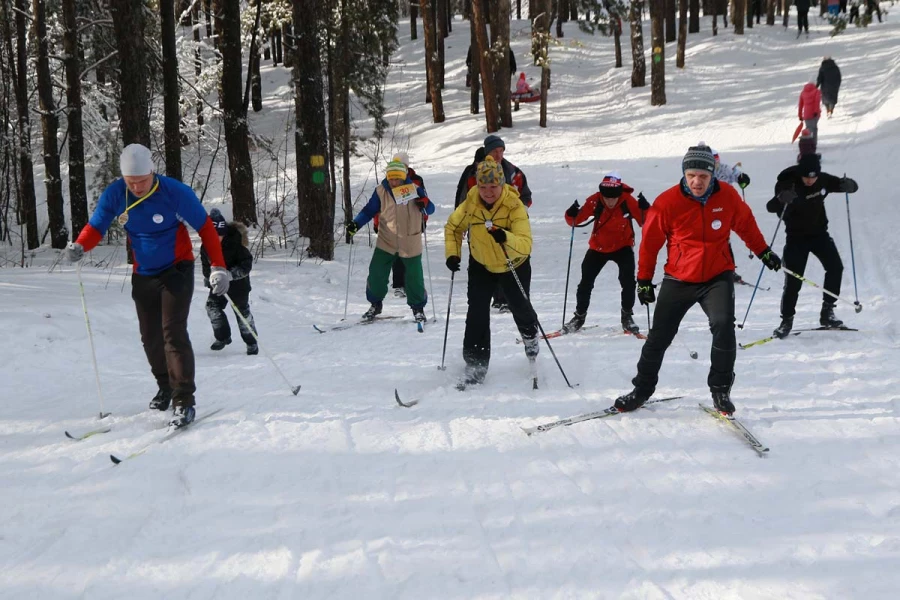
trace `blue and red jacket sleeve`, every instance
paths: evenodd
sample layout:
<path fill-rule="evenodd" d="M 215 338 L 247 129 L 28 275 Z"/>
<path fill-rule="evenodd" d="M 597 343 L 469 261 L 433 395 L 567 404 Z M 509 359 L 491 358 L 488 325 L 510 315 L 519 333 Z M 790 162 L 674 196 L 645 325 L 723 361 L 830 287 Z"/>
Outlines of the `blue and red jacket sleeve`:
<path fill-rule="evenodd" d="M 377 193 L 377 188 L 375 189 L 366 205 L 362 208 L 353 220 L 360 228 L 362 227 L 380 213 L 381 201 Z"/>
<path fill-rule="evenodd" d="M 76 243 L 81 244 L 85 251 L 90 251 L 99 244 L 118 212 L 116 202 L 119 196 L 124 197 L 125 190 L 124 185 L 120 186 L 114 184 L 107 187 L 102 194 L 90 219 L 79 234 Z"/>
<path fill-rule="evenodd" d="M 180 217 L 198 232 L 203 247 L 207 252 L 211 266 L 216 267 L 226 268 L 219 239 L 213 223 L 194 192 L 189 186 L 175 180 L 171 180 L 172 186 L 170 192 L 176 199 L 177 212 Z"/>

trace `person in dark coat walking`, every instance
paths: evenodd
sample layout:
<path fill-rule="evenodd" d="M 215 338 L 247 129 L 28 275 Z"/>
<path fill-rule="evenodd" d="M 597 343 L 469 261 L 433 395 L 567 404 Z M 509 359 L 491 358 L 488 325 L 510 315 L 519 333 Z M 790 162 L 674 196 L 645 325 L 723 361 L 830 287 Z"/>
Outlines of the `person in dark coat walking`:
<path fill-rule="evenodd" d="M 794 3 L 797 10 L 797 15 L 798 31 L 797 38 L 799 38 L 804 29 L 808 38 L 809 32 L 808 14 L 810 9 L 810 0 L 795 0 Z"/>
<path fill-rule="evenodd" d="M 821 91 L 822 101 L 826 108 L 828 118 L 830 118 L 838 99 L 838 94 L 841 83 L 841 73 L 839 68 L 830 56 L 826 56 L 822 61 L 817 78 L 816 85 Z"/>
<path fill-rule="evenodd" d="M 466 198 L 470 189 L 477 185 L 476 178 L 477 166 L 484 161 L 485 155 L 484 147 L 480 147 L 475 151 L 474 162 L 467 166 L 461 175 L 457 188 L 455 202 L 455 207 L 458 207 Z"/>
<path fill-rule="evenodd" d="M 209 214 L 220 240 L 226 267 L 233 277 L 228 292 L 235 305 L 234 309 L 235 313 L 239 311 L 243 319 L 236 315 L 237 323 L 241 336 L 247 347 L 246 352 L 249 356 L 258 354 L 255 323 L 249 307 L 249 295 L 251 288 L 249 275 L 253 265 L 253 257 L 248 247 L 247 228 L 239 222 L 228 223 L 218 208 L 212 208 Z M 215 339 L 210 350 L 219 351 L 231 342 L 231 331 L 225 309 L 228 305 L 228 298 L 222 295 L 216 295 L 211 291 L 206 303 L 206 311 L 212 325 Z M 201 251 L 202 270 L 206 287 L 210 287 L 209 280 L 211 272 L 211 265 L 208 253 L 204 247 Z"/>

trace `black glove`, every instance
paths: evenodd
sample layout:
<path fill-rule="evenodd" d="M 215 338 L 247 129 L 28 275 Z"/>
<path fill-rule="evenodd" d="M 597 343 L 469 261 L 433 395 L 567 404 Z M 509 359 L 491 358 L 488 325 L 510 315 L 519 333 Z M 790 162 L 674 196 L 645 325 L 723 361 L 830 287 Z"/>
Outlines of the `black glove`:
<path fill-rule="evenodd" d="M 782 264 L 781 258 L 768 246 L 765 251 L 758 256 L 758 257 L 768 269 L 772 270 L 777 272 L 781 268 Z"/>
<path fill-rule="evenodd" d="M 452 272 L 457 272 L 460 270 L 461 260 L 460 256 L 453 256 L 447 257 L 446 262 L 447 268 Z"/>
<path fill-rule="evenodd" d="M 737 178 L 737 182 L 741 189 L 746 188 L 750 184 L 750 180 L 749 176 L 745 173 L 741 173 Z"/>
<path fill-rule="evenodd" d="M 855 193 L 859 189 L 856 181 L 852 179 L 845 176 L 840 179 L 840 191 L 847 193 Z"/>
<path fill-rule="evenodd" d="M 637 295 L 639 300 L 642 305 L 648 305 L 655 302 L 656 298 L 654 290 L 656 286 L 649 280 L 637 280 Z"/>
<path fill-rule="evenodd" d="M 506 242 L 507 238 L 506 232 L 503 228 L 495 227 L 488 230 L 488 232 L 494 239 L 498 244 L 502 244 Z"/>
<path fill-rule="evenodd" d="M 638 205 L 640 209 L 644 211 L 649 210 L 651 206 L 644 195 L 639 191 L 638 198 Z"/>
<path fill-rule="evenodd" d="M 417 198 L 415 201 L 416 206 L 422 211 L 424 211 L 427 205 L 428 199 L 426 198 Z"/>
<path fill-rule="evenodd" d="M 787 189 L 780 192 L 777 197 L 780 202 L 786 206 L 790 204 L 799 197 L 793 189 Z"/>
<path fill-rule="evenodd" d="M 348 235 L 353 236 L 358 231 L 359 227 L 354 220 L 346 224 L 346 231 Z"/>
<path fill-rule="evenodd" d="M 577 200 L 567 209 L 565 215 L 573 219 L 577 217 L 580 210 L 580 206 Z"/>
<path fill-rule="evenodd" d="M 211 283 L 210 285 L 209 277 L 204 277 L 204 286 L 207 288 L 211 288 Z"/>
<path fill-rule="evenodd" d="M 250 273 L 244 269 L 240 267 L 232 267 L 229 271 L 231 272 L 233 280 L 241 279 L 247 277 Z"/>

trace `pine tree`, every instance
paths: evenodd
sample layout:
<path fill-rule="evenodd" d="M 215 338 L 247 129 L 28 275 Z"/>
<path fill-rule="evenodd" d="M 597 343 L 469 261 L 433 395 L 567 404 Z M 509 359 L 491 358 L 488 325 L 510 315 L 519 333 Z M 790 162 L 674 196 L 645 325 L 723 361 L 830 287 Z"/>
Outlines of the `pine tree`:
<path fill-rule="evenodd" d="M 64 61 L 66 74 L 68 153 L 69 189 L 70 211 L 73 236 L 77 236 L 88 220 L 88 215 L 82 111 L 81 70 L 79 58 L 78 29 L 77 25 L 75 0 L 62 0 L 62 7 L 64 29 L 63 42 L 65 53 Z"/>
<path fill-rule="evenodd" d="M 180 95 L 178 77 L 178 62 L 176 57 L 174 0 L 159 0 L 160 22 L 162 38 L 162 60 L 164 119 L 164 138 L 166 175 L 181 181 L 182 175 L 180 117 Z"/>

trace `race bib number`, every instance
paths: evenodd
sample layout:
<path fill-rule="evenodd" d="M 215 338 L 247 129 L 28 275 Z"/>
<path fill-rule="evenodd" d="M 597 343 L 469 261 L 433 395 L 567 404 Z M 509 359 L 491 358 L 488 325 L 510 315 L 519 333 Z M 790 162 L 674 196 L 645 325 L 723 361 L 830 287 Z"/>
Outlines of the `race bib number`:
<path fill-rule="evenodd" d="M 418 196 L 417 188 L 415 184 L 409 183 L 411 184 L 406 184 L 393 188 L 392 191 L 395 201 L 399 205 L 405 205 L 412 201 L 416 200 Z"/>

